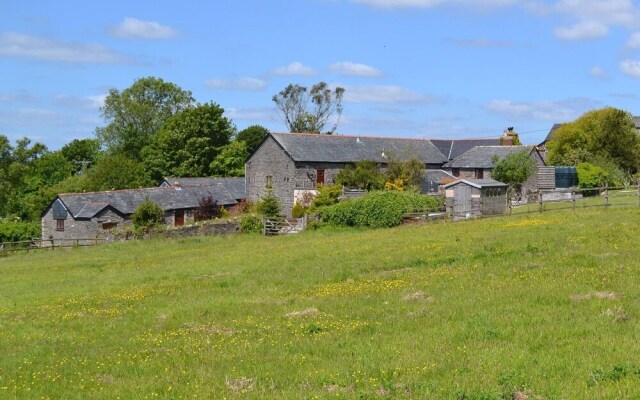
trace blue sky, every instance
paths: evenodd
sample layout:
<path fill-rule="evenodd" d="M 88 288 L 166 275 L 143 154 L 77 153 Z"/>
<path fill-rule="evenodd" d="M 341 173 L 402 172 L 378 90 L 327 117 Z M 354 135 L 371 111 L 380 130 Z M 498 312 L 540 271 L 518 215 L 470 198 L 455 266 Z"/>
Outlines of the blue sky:
<path fill-rule="evenodd" d="M 276 132 L 286 130 L 270 99 L 290 82 L 309 86 L 322 80 L 345 88 L 344 112 L 337 133 L 382 136 L 439 138 L 496 137 L 508 126 L 514 126 L 525 143 L 539 143 L 554 123 L 571 121 L 587 110 L 612 105 L 640 115 L 640 2 L 629 0 L 237 0 L 163 2 L 114 0 L 107 2 L 0 0 L 0 132 L 13 141 L 24 136 L 56 149 L 75 138 L 93 137 L 95 128 L 105 125 L 98 110 L 109 88 L 126 89 L 138 78 L 155 75 L 191 91 L 198 102 L 218 102 L 239 129 L 258 123 Z"/>

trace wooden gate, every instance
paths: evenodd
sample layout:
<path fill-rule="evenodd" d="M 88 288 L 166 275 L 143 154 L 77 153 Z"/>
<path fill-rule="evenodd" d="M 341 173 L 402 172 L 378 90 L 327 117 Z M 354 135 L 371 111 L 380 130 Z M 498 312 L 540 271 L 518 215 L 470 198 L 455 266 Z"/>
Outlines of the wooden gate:
<path fill-rule="evenodd" d="M 263 218 L 263 234 L 266 236 L 271 236 L 287 234 L 292 234 L 302 232 L 306 226 L 306 216 L 302 218 L 267 217 Z"/>

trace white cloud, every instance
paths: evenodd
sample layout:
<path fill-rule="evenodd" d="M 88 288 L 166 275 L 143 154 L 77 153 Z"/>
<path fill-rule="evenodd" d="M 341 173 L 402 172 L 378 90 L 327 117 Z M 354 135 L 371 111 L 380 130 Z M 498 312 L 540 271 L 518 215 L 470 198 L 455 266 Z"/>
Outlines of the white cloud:
<path fill-rule="evenodd" d="M 639 25 L 640 10 L 635 6 L 632 0 L 558 0 L 553 8 L 558 12 L 567 14 L 576 18 L 580 21 L 586 23 L 597 23 L 609 26 L 622 26 L 630 29 Z"/>
<path fill-rule="evenodd" d="M 344 100 L 347 102 L 360 103 L 381 103 L 385 104 L 406 103 L 410 103 L 433 102 L 437 100 L 434 96 L 422 94 L 403 87 L 391 85 L 372 85 L 370 86 L 345 86 Z"/>
<path fill-rule="evenodd" d="M 625 60 L 620 63 L 620 67 L 622 71 L 622 72 L 631 77 L 634 78 L 640 79 L 640 60 Z"/>
<path fill-rule="evenodd" d="M 246 108 L 242 109 L 234 108 L 225 108 L 225 116 L 234 120 L 262 121 L 273 121 L 277 116 L 277 112 L 275 108 L 265 108 Z"/>
<path fill-rule="evenodd" d="M 629 48 L 640 48 L 640 32 L 633 32 L 630 36 L 625 45 Z"/>
<path fill-rule="evenodd" d="M 267 82 L 261 79 L 248 77 L 243 78 L 215 79 L 206 80 L 205 84 L 206 86 L 213 89 L 235 90 L 246 91 L 261 91 L 265 89 L 267 85 Z"/>
<path fill-rule="evenodd" d="M 556 28 L 554 32 L 557 37 L 564 40 L 591 40 L 600 38 L 606 36 L 609 30 L 607 26 L 599 22 L 591 21 L 593 22 L 580 22 L 569 28 Z"/>
<path fill-rule="evenodd" d="M 14 57 L 31 58 L 49 61 L 76 63 L 106 64 L 127 63 L 128 59 L 103 46 L 95 44 L 88 44 L 65 42 L 49 39 L 39 38 L 12 32 L 0 33 L 0 56 L 9 57 Z"/>
<path fill-rule="evenodd" d="M 150 39 L 154 40 L 161 39 L 169 39 L 174 37 L 177 35 L 177 31 L 169 26 L 163 25 L 154 21 L 146 21 L 130 17 L 126 17 L 121 23 L 112 29 L 113 35 L 119 38 L 128 39 Z"/>
<path fill-rule="evenodd" d="M 346 76 L 371 77 L 379 77 L 384 75 L 383 72 L 373 67 L 363 64 L 350 62 L 346 61 L 347 62 L 338 62 L 330 65 L 329 68 L 330 71 L 336 73 Z"/>
<path fill-rule="evenodd" d="M 275 75 L 286 76 L 312 76 L 316 74 L 315 69 L 305 66 L 300 62 L 296 61 L 286 66 L 276 68 L 271 72 Z"/>
<path fill-rule="evenodd" d="M 78 108 L 97 109 L 103 106 L 107 95 L 99 95 L 82 97 L 66 94 L 60 94 L 55 96 L 53 100 L 54 104 L 65 107 L 74 108 Z"/>
<path fill-rule="evenodd" d="M 604 69 L 597 65 L 592 67 L 589 73 L 592 77 L 600 79 L 603 79 L 607 78 L 607 73 Z"/>
<path fill-rule="evenodd" d="M 572 98 L 564 100 L 552 101 L 522 102 L 513 102 L 509 100 L 494 100 L 484 105 L 484 108 L 489 111 L 500 114 L 509 119 L 520 120 L 532 119 L 537 120 L 555 122 L 560 122 L 573 120 L 583 113 L 598 106 L 598 102 L 590 99 L 582 98 Z"/>
<path fill-rule="evenodd" d="M 353 2 L 379 8 L 387 9 L 406 8 L 430 8 L 438 6 L 456 5 L 457 6 L 470 6 L 476 9 L 502 7 L 517 3 L 520 0 L 483 0 L 481 3 L 476 0 L 350 0 Z"/>

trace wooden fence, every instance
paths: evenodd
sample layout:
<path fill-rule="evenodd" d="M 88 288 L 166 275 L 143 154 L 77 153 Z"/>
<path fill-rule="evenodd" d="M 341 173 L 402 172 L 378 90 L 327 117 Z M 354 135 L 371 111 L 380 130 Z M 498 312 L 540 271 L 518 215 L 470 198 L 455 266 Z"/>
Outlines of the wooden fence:
<path fill-rule="evenodd" d="M 0 253 L 7 252 L 22 251 L 26 251 L 40 249 L 47 249 L 54 250 L 58 248 L 78 247 L 96 245 L 107 240 L 103 238 L 81 238 L 59 239 L 42 239 L 41 238 L 23 241 L 7 242 L 0 243 Z"/>
<path fill-rule="evenodd" d="M 306 215 L 302 218 L 269 217 L 263 218 L 263 235 L 269 236 L 298 233 L 305 230 L 307 223 L 307 217 Z"/>

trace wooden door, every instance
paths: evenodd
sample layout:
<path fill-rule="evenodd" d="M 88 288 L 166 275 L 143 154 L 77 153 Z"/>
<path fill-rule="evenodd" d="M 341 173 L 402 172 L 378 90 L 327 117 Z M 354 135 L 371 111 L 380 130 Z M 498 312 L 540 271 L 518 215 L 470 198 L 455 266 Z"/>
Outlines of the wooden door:
<path fill-rule="evenodd" d="M 465 218 L 467 213 L 471 213 L 471 194 L 472 188 L 466 185 L 456 185 L 455 190 L 453 205 L 453 216 L 459 218 Z"/>
<path fill-rule="evenodd" d="M 316 172 L 316 185 L 325 183 L 325 170 L 323 169 L 318 169 Z"/>
<path fill-rule="evenodd" d="M 175 210 L 175 223 L 174 221 L 175 226 L 183 226 L 185 221 L 184 218 L 184 210 Z"/>

